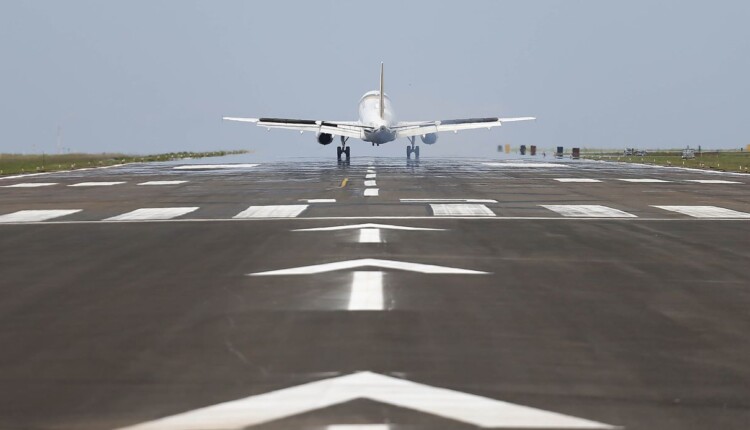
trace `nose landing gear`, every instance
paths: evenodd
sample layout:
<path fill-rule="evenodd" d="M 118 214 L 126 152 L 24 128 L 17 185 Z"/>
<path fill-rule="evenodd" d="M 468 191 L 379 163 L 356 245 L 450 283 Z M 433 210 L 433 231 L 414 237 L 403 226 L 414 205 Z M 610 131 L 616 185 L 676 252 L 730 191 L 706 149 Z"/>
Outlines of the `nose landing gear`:
<path fill-rule="evenodd" d="M 408 138 L 410 142 L 410 146 L 407 146 L 406 151 L 407 149 L 407 159 L 410 159 L 412 152 L 415 156 L 415 159 L 419 159 L 419 146 L 415 146 L 415 142 L 416 136 L 411 136 L 413 137 L 408 137 Z"/>

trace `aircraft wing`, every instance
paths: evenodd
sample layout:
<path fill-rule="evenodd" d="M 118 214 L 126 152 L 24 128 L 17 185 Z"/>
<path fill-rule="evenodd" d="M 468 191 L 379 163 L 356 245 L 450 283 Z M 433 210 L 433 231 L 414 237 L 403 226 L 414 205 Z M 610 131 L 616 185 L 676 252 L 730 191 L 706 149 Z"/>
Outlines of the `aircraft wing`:
<path fill-rule="evenodd" d="M 299 119 L 275 118 L 253 118 L 223 117 L 223 120 L 232 121 L 254 123 L 258 126 L 265 127 L 270 130 L 271 128 L 295 130 L 302 132 L 328 133 L 333 135 L 357 138 L 362 138 L 364 131 L 367 127 L 353 121 L 330 121 Z"/>
<path fill-rule="evenodd" d="M 490 118 L 477 118 L 457 119 L 411 123 L 402 123 L 394 128 L 398 137 L 408 137 L 420 135 L 450 131 L 457 132 L 463 130 L 487 128 L 502 126 L 503 123 L 508 122 L 535 120 L 537 118 L 531 117 L 505 118 L 488 117 Z"/>

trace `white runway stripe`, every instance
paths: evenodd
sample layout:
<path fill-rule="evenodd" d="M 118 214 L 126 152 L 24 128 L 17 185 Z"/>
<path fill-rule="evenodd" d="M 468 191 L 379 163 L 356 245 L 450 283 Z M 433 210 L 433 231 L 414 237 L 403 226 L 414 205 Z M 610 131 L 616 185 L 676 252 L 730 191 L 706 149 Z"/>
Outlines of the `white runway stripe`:
<path fill-rule="evenodd" d="M 368 173 L 367 175 L 366 173 L 365 179 L 374 179 L 376 178 L 376 174 L 374 173 Z"/>
<path fill-rule="evenodd" d="M 721 180 L 685 180 L 688 182 L 692 182 L 706 184 L 742 184 L 742 182 L 735 181 Z"/>
<path fill-rule="evenodd" d="M 365 186 L 368 187 L 375 187 L 376 185 L 376 181 L 374 180 L 365 180 L 364 183 Z"/>
<path fill-rule="evenodd" d="M 565 168 L 569 168 L 570 166 L 564 164 L 548 163 L 527 163 L 511 162 L 505 163 L 491 162 L 486 163 L 481 163 L 488 166 L 497 167 L 510 167 L 515 168 L 519 167 L 532 168 L 556 168 L 560 167 Z"/>
<path fill-rule="evenodd" d="M 497 215 L 483 204 L 431 204 L 432 211 L 435 216 L 471 216 L 486 217 L 484 216 L 493 217 Z"/>
<path fill-rule="evenodd" d="M 364 190 L 364 196 L 368 197 L 379 196 L 379 189 L 377 188 L 369 188 Z"/>
<path fill-rule="evenodd" d="M 149 181 L 137 184 L 138 185 L 152 186 L 169 185 L 176 185 L 181 184 L 189 182 L 185 180 L 165 180 L 163 181 Z"/>
<path fill-rule="evenodd" d="M 616 209 L 605 206 L 597 205 L 539 205 L 567 217 L 606 218 L 634 218 L 637 216 L 632 214 Z"/>
<path fill-rule="evenodd" d="M 750 218 L 750 213 L 741 212 L 729 209 L 713 206 L 663 206 L 651 205 L 654 207 L 665 210 L 679 213 L 696 218 Z"/>
<path fill-rule="evenodd" d="M 173 207 L 171 208 L 142 208 L 116 216 L 105 219 L 105 221 L 120 221 L 143 220 L 166 220 L 181 216 L 199 209 L 198 207 Z"/>
<path fill-rule="evenodd" d="M 424 203 L 428 202 L 443 203 L 497 203 L 497 201 L 492 199 L 462 199 L 440 198 L 428 199 L 430 198 L 403 198 L 399 200 L 403 203 Z"/>
<path fill-rule="evenodd" d="M 69 210 L 24 210 L 0 216 L 0 223 L 32 222 L 38 222 L 73 214 L 81 211 L 81 209 L 71 209 Z"/>
<path fill-rule="evenodd" d="M 176 166 L 172 169 L 179 170 L 193 170 L 232 169 L 239 169 L 250 168 L 258 166 L 258 164 L 198 164 L 194 165 L 186 165 Z"/>
<path fill-rule="evenodd" d="M 5 188 L 30 188 L 41 187 L 57 185 L 57 183 L 19 183 L 17 184 L 2 186 Z"/>
<path fill-rule="evenodd" d="M 336 203 L 336 199 L 302 199 L 308 203 Z"/>
<path fill-rule="evenodd" d="M 124 182 L 105 182 L 101 181 L 99 182 L 84 182 L 68 185 L 70 187 L 85 187 L 106 186 L 110 186 L 122 184 L 126 183 Z"/>
<path fill-rule="evenodd" d="M 383 287 L 382 283 L 383 277 L 383 272 L 375 271 L 355 271 L 353 275 L 350 298 L 348 306 L 348 310 L 353 311 L 370 311 L 383 310 Z"/>
<path fill-rule="evenodd" d="M 597 183 L 602 182 L 601 180 L 586 178 L 554 178 L 555 181 L 566 183 Z"/>
<path fill-rule="evenodd" d="M 360 229 L 360 233 L 358 243 L 380 243 L 382 242 L 380 229 L 376 228 L 364 228 Z"/>
<path fill-rule="evenodd" d="M 248 218 L 291 218 L 299 216 L 302 212 L 308 208 L 308 205 L 273 205 L 271 206 L 251 206 L 247 209 L 234 216 L 235 219 Z"/>
<path fill-rule="evenodd" d="M 302 229 L 291 230 L 294 231 L 332 231 L 354 229 L 364 229 L 368 228 L 387 229 L 397 230 L 416 231 L 444 231 L 444 229 L 417 227 L 402 226 L 383 224 L 369 223 L 364 224 L 345 225 L 326 227 L 321 227 Z"/>
<path fill-rule="evenodd" d="M 638 183 L 663 183 L 672 182 L 666 180 L 647 178 L 639 178 L 635 179 L 623 178 L 616 179 L 623 182 Z"/>

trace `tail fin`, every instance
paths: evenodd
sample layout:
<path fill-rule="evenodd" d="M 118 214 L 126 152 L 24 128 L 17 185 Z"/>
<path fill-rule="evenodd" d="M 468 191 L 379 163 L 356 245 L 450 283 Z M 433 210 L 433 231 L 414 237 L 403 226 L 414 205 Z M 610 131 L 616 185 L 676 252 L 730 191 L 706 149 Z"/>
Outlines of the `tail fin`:
<path fill-rule="evenodd" d="M 380 98 L 380 118 L 385 120 L 384 115 L 384 106 L 385 108 L 384 101 L 384 66 L 382 61 L 381 63 L 380 84 L 380 90 L 379 94 Z"/>

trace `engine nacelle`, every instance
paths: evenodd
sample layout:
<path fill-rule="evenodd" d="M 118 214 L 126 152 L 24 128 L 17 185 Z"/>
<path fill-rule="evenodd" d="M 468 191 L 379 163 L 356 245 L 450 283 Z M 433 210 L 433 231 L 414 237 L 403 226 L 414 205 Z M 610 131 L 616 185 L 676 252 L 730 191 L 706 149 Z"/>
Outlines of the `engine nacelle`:
<path fill-rule="evenodd" d="M 319 144 L 323 145 L 327 145 L 333 142 L 333 135 L 331 134 L 326 133 L 322 133 L 317 136 L 317 140 Z"/>
<path fill-rule="evenodd" d="M 421 135 L 421 141 L 425 144 L 431 145 L 432 144 L 436 143 L 438 137 L 436 133 L 429 133 L 427 134 Z"/>

